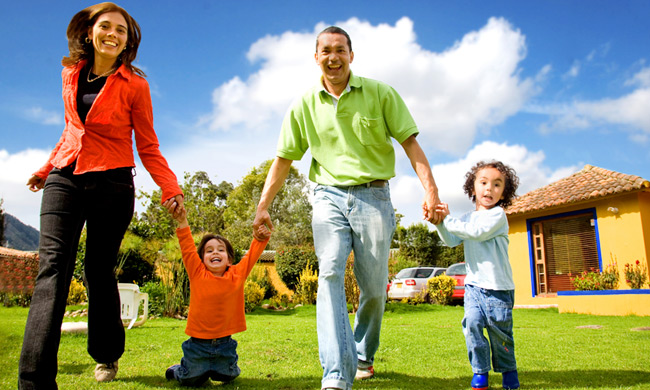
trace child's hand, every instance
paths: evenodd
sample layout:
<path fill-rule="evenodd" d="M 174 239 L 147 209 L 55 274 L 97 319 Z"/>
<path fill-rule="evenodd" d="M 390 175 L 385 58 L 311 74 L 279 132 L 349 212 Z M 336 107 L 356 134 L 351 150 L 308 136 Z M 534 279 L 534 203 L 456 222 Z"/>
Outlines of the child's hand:
<path fill-rule="evenodd" d="M 187 211 L 183 205 L 178 203 L 175 198 L 171 198 L 162 203 L 163 205 L 172 216 L 172 218 L 182 225 L 185 225 L 187 221 Z M 180 226 L 183 227 L 185 226 Z"/>
<path fill-rule="evenodd" d="M 262 225 L 258 227 L 258 229 L 254 231 L 254 237 L 260 241 L 264 241 L 270 238 L 271 234 L 271 231 L 265 226 L 267 225 L 262 224 Z"/>
<path fill-rule="evenodd" d="M 439 224 L 440 222 L 441 224 L 444 219 L 444 218 L 450 214 L 448 204 L 446 203 L 440 202 L 436 207 L 436 213 L 442 216 L 441 217 Z"/>

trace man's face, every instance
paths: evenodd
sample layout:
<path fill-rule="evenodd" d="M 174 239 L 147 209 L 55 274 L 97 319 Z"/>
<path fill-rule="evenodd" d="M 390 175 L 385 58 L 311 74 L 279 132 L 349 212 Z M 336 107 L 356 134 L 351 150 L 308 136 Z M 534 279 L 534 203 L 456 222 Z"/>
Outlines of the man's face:
<path fill-rule="evenodd" d="M 341 93 L 349 81 L 350 70 L 349 66 L 354 57 L 354 53 L 350 51 L 346 38 L 343 34 L 326 33 L 319 36 L 317 50 L 315 54 L 315 60 L 322 70 L 324 85 L 330 93 Z"/>

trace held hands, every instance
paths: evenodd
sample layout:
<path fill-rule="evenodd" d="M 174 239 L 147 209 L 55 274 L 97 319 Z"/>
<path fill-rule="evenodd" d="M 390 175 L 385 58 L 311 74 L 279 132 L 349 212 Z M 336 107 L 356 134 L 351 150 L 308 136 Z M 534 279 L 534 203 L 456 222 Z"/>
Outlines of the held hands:
<path fill-rule="evenodd" d="M 267 240 L 270 236 L 273 229 L 273 225 L 269 214 L 267 210 L 259 210 L 258 208 L 253 224 L 253 236 L 259 241 L 263 241 Z"/>
<path fill-rule="evenodd" d="M 38 176 L 34 175 L 32 176 L 31 176 L 27 183 L 29 190 L 33 192 L 37 192 L 43 188 L 45 183 L 45 180 Z"/>
<path fill-rule="evenodd" d="M 444 218 L 438 211 L 438 207 L 441 203 L 439 198 L 437 194 L 432 192 L 425 195 L 422 205 L 423 215 L 423 219 L 424 219 L 434 224 L 440 224 Z"/>
<path fill-rule="evenodd" d="M 436 207 L 436 214 L 438 214 L 441 216 L 439 224 L 443 222 L 444 218 L 450 214 L 448 204 L 440 202 Z"/>
<path fill-rule="evenodd" d="M 183 195 L 177 195 L 173 198 L 168 199 L 162 204 L 172 216 L 173 219 L 179 223 L 179 228 L 183 228 L 189 226 L 187 219 L 187 211 L 184 206 L 183 201 Z"/>
<path fill-rule="evenodd" d="M 253 234 L 255 238 L 259 241 L 264 241 L 268 240 L 271 236 L 271 232 L 265 225 L 261 225 L 255 230 Z"/>

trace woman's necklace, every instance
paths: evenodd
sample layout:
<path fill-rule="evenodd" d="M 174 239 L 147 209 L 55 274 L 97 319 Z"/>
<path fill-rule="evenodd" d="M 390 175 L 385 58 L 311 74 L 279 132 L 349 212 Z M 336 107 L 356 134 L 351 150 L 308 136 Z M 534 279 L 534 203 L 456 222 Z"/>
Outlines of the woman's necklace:
<path fill-rule="evenodd" d="M 87 77 L 87 82 L 90 83 L 95 81 L 101 78 L 106 76 L 115 70 L 112 68 L 102 74 L 95 77 L 91 80 L 90 77 L 92 67 L 91 67 L 88 72 Z"/>

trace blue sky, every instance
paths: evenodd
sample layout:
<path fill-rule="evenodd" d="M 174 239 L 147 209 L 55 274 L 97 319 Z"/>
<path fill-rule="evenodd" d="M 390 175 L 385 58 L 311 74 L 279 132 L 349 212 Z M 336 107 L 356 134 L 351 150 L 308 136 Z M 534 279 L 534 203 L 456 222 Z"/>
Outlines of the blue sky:
<path fill-rule="evenodd" d="M 521 177 L 520 195 L 571 174 L 589 164 L 650 179 L 650 6 L 650 1 L 553 0 L 543 1 L 334 1 L 324 2 L 286 1 L 160 1 L 118 2 L 141 24 L 142 40 L 136 64 L 147 72 L 152 94 L 155 124 L 163 153 L 181 181 L 185 172 L 206 171 L 214 182 L 228 181 L 235 184 L 253 167 L 273 157 L 281 120 L 291 101 L 319 80 L 319 70 L 313 59 L 315 35 L 326 26 L 336 24 L 350 32 L 355 57 L 351 67 L 356 74 L 381 80 L 395 87 L 407 103 L 421 130 L 419 140 L 431 164 L 443 200 L 449 203 L 453 215 L 473 208 L 462 192 L 463 175 L 477 160 L 497 158 L 513 166 Z M 40 0 L 4 3 L 0 19 L 5 54 L 0 64 L 0 193 L 5 211 L 37 228 L 41 194 L 30 193 L 25 185 L 29 175 L 42 165 L 64 129 L 59 60 L 68 53 L 65 30 L 73 14 L 92 2 L 69 1 L 49 2 Z M 420 221 L 421 187 L 401 147 L 397 145 L 397 176 L 390 181 L 394 204 L 405 225 Z M 156 188 L 145 169 L 139 166 L 135 184 L 146 192 Z M 307 175 L 309 155 L 294 164 Z"/>

